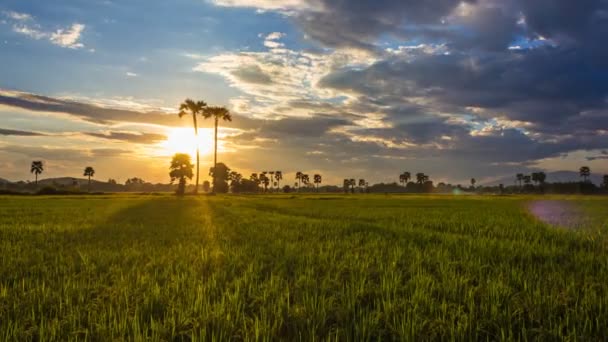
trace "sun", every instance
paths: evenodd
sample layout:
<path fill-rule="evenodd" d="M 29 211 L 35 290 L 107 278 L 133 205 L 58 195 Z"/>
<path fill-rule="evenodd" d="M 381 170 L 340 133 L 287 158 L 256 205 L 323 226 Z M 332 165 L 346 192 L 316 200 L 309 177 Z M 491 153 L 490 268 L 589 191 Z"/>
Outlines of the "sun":
<path fill-rule="evenodd" d="M 210 129 L 199 129 L 198 138 L 196 137 L 192 128 L 173 128 L 167 132 L 167 140 L 159 143 L 160 153 L 163 155 L 171 156 L 177 153 L 188 153 L 194 161 L 196 157 L 196 149 L 198 144 L 201 157 L 212 154 L 213 148 L 213 131 Z"/>

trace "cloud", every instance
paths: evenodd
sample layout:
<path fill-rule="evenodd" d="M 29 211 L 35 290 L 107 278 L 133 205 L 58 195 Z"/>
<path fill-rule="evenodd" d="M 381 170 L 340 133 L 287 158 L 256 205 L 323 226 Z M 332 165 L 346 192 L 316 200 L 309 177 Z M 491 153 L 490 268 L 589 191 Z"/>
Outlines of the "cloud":
<path fill-rule="evenodd" d="M 70 27 L 58 29 L 54 31 L 44 31 L 39 24 L 35 22 L 32 16 L 26 13 L 21 13 L 10 11 L 8 12 L 3 12 L 5 16 L 14 21 L 13 26 L 13 32 L 24 35 L 30 38 L 37 40 L 45 39 L 58 46 L 66 48 L 75 49 L 83 48 L 84 44 L 79 41 L 86 26 L 80 23 L 73 23 Z"/>
<path fill-rule="evenodd" d="M 45 134 L 37 132 L 24 131 L 18 130 L 6 129 L 0 128 L 0 135 L 10 136 L 45 136 Z"/>
<path fill-rule="evenodd" d="M 243 65 L 232 71 L 231 70 L 231 74 L 240 80 L 244 82 L 251 83 L 264 84 L 268 84 L 272 83 L 271 77 L 262 70 L 259 65 Z"/>
<path fill-rule="evenodd" d="M 99 138 L 112 140 L 116 140 L 133 143 L 144 144 L 154 144 L 166 140 L 166 136 L 161 134 L 147 133 L 143 133 L 139 134 L 124 132 L 113 132 L 109 132 L 101 133 L 89 132 L 83 134 L 90 136 Z"/>
<path fill-rule="evenodd" d="M 139 75 L 133 72 L 126 72 L 126 74 L 125 75 L 129 77 L 138 77 Z"/>

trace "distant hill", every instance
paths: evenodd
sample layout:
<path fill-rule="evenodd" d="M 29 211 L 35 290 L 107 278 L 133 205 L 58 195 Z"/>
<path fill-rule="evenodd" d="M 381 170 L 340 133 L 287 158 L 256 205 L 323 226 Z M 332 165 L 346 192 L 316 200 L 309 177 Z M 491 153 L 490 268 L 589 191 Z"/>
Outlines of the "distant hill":
<path fill-rule="evenodd" d="M 551 183 L 578 182 L 582 180 L 578 172 L 570 171 L 558 171 L 554 172 L 548 172 L 546 182 Z M 500 184 L 504 184 L 506 186 L 515 184 L 515 173 L 511 176 L 503 177 L 493 181 L 485 182 L 481 185 L 488 186 L 495 186 Z M 603 175 L 599 174 L 591 174 L 590 180 L 597 185 L 600 185 L 603 181 Z"/>
<path fill-rule="evenodd" d="M 1 178 L 0 179 L 0 184 L 4 184 L 13 183 L 5 179 Z"/>

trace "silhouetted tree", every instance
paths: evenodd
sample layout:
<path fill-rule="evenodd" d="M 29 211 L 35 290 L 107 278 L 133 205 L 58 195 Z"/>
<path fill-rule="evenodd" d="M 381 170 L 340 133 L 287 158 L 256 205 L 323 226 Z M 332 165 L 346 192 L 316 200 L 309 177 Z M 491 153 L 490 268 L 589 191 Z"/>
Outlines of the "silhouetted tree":
<path fill-rule="evenodd" d="M 591 174 L 591 171 L 589 167 L 587 166 L 582 166 L 579 171 L 580 177 L 582 177 L 585 183 L 586 181 L 587 183 L 588 178 Z"/>
<path fill-rule="evenodd" d="M 250 176 L 249 180 L 253 182 L 259 187 L 259 186 L 261 182 L 259 178 L 257 173 L 252 173 Z"/>
<path fill-rule="evenodd" d="M 212 178 L 216 180 L 213 185 L 212 192 L 215 193 L 228 193 L 228 183 L 230 176 L 230 170 L 225 164 L 220 162 L 221 163 L 217 163 L 215 167 L 210 168 L 209 174 Z"/>
<path fill-rule="evenodd" d="M 522 173 L 518 173 L 517 175 L 516 173 L 516 179 L 519 184 L 520 188 L 522 187 L 522 182 L 524 179 L 524 175 Z"/>
<path fill-rule="evenodd" d="M 425 180 L 425 176 L 426 177 L 424 173 L 417 173 L 416 176 L 417 183 L 421 185 L 424 184 Z"/>
<path fill-rule="evenodd" d="M 299 172 L 296 172 L 295 179 L 297 180 L 297 184 L 298 192 L 300 188 L 300 184 L 302 180 L 303 173 L 301 171 L 297 171 Z"/>
<path fill-rule="evenodd" d="M 194 193 L 198 193 L 199 183 L 199 168 L 200 158 L 198 133 L 197 116 L 202 114 L 207 105 L 204 101 L 194 101 L 190 99 L 186 99 L 180 106 L 178 114 L 180 118 L 187 115 L 192 115 L 194 131 L 195 131 L 196 145 L 196 175 L 195 188 Z"/>
<path fill-rule="evenodd" d="M 109 178 L 107 182 L 109 183 L 107 184 L 113 185 L 117 185 L 117 181 L 115 179 Z"/>
<path fill-rule="evenodd" d="M 210 182 L 208 181 L 204 181 L 202 187 L 204 192 L 207 193 L 210 191 Z"/>
<path fill-rule="evenodd" d="M 260 182 L 264 187 L 264 192 L 267 192 L 269 184 L 270 184 L 270 180 L 268 176 L 266 171 L 265 171 L 261 173 L 259 177 Z"/>
<path fill-rule="evenodd" d="M 344 179 L 343 182 L 343 188 L 345 193 L 348 193 L 350 186 L 350 180 L 348 179 Z"/>
<path fill-rule="evenodd" d="M 316 186 L 318 193 L 319 187 L 319 186 L 322 182 L 322 176 L 320 174 L 316 174 L 313 176 L 313 180 Z"/>
<path fill-rule="evenodd" d="M 231 187 L 233 192 L 238 192 L 239 185 L 241 184 L 242 176 L 241 174 L 235 171 L 231 171 L 229 174 L 230 186 Z"/>
<path fill-rule="evenodd" d="M 92 177 L 94 176 L 95 172 L 92 166 L 87 166 L 84 171 L 84 173 L 83 175 L 88 177 L 88 192 L 90 192 L 91 178 Z"/>
<path fill-rule="evenodd" d="M 41 161 L 32 161 L 31 166 L 31 170 L 30 172 L 35 174 L 35 183 L 37 186 L 38 179 L 38 175 L 42 173 L 44 170 L 43 162 Z"/>
<path fill-rule="evenodd" d="M 350 179 L 349 182 L 349 184 L 351 188 L 351 193 L 354 193 L 355 191 L 355 187 L 357 184 L 355 179 Z"/>
<path fill-rule="evenodd" d="M 214 168 L 216 168 L 218 164 L 217 161 L 217 146 L 218 146 L 217 142 L 218 138 L 218 125 L 220 120 L 231 122 L 232 121 L 232 117 L 229 111 L 224 107 L 206 107 L 203 112 L 203 116 L 207 119 L 208 118 L 213 118 L 214 120 Z M 216 179 L 214 176 L 213 181 L 213 190 L 215 193 L 216 187 Z"/>
<path fill-rule="evenodd" d="M 308 186 L 310 183 L 310 178 L 308 174 L 303 174 L 301 179 L 303 184 L 306 186 Z"/>
<path fill-rule="evenodd" d="M 283 178 L 282 171 L 275 171 L 274 176 L 275 179 L 277 184 L 277 189 L 280 188 L 280 182 Z"/>
<path fill-rule="evenodd" d="M 406 172 L 408 171 L 404 172 L 399 176 L 399 180 L 401 184 L 402 183 L 403 186 L 406 186 L 407 182 L 411 179 L 411 175 L 410 172 Z"/>
<path fill-rule="evenodd" d="M 366 185 L 366 181 L 363 179 L 359 179 L 358 185 L 359 189 L 360 192 L 363 193 L 363 190 Z"/>
<path fill-rule="evenodd" d="M 178 153 L 173 156 L 170 167 L 170 171 L 171 185 L 177 180 L 179 181 L 178 185 L 177 194 L 180 195 L 184 195 L 187 179 L 192 179 L 193 175 L 193 168 L 194 166 L 191 162 L 191 157 L 187 154 L 182 153 Z"/>
<path fill-rule="evenodd" d="M 470 180 L 472 188 L 475 188 L 476 180 L 475 178 L 471 178 L 471 180 Z"/>
<path fill-rule="evenodd" d="M 604 175 L 603 178 L 603 184 L 604 188 L 608 189 L 608 174 L 606 175 Z"/>

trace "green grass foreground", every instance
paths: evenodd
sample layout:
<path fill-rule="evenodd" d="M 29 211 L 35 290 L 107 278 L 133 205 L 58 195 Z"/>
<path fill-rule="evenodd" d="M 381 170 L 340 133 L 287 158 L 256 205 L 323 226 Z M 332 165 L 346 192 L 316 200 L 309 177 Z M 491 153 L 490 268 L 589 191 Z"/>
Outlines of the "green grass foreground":
<path fill-rule="evenodd" d="M 229 340 L 308 340 L 317 339 L 354 340 L 447 340 L 553 339 L 600 340 L 608 336 L 608 198 L 569 197 L 589 218 L 579 230 L 555 228 L 538 221 L 525 210 L 527 197 L 386 196 L 382 195 L 332 196 L 276 196 L 228 196 L 176 198 L 169 196 L 13 197 L 0 197 L 0 340 Z"/>

